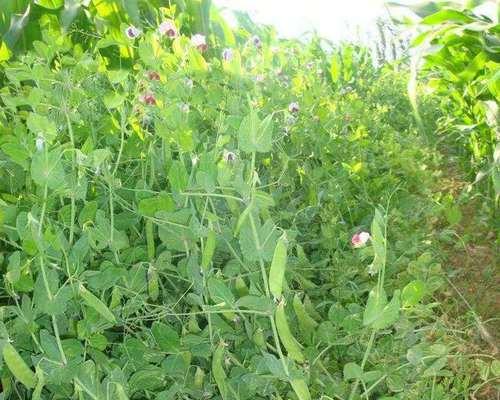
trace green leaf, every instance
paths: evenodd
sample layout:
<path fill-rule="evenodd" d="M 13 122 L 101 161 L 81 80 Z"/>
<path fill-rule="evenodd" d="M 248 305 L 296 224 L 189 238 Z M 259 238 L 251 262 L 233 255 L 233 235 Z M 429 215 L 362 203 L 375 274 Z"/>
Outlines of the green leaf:
<path fill-rule="evenodd" d="M 175 203 L 171 196 L 164 192 L 163 192 L 155 197 L 148 198 L 140 200 L 138 208 L 140 215 L 148 217 L 154 217 L 157 212 L 165 211 L 166 212 L 171 212 L 175 210 Z"/>
<path fill-rule="evenodd" d="M 85 223 L 94 222 L 96 215 L 98 207 L 97 201 L 90 201 L 84 204 L 84 206 L 80 212 L 78 219 L 79 223 L 83 227 Z"/>
<path fill-rule="evenodd" d="M 192 71 L 195 72 L 206 72 L 208 69 L 208 65 L 203 56 L 198 50 L 194 48 L 190 48 L 189 51 L 189 65 Z"/>
<path fill-rule="evenodd" d="M 203 249 L 201 266 L 205 270 L 207 270 L 212 260 L 215 250 L 217 242 L 216 241 L 216 236 L 215 231 L 211 230 L 208 232 L 207 239 L 204 249 Z"/>
<path fill-rule="evenodd" d="M 275 227 L 272 220 L 267 220 L 265 224 L 261 226 L 256 218 L 254 216 L 254 222 L 256 226 L 257 235 L 259 240 L 260 248 L 257 248 L 253 235 L 253 230 L 251 226 L 250 220 L 248 217 L 242 225 L 239 237 L 239 242 L 244 258 L 249 261 L 258 261 L 261 259 L 265 261 L 271 261 L 273 257 L 276 243 L 278 239 L 279 233 Z"/>
<path fill-rule="evenodd" d="M 239 147 L 242 151 L 250 153 L 255 152 L 269 152 L 272 148 L 272 138 L 273 130 L 272 115 L 268 115 L 262 122 L 255 111 L 256 110 L 251 109 L 250 113 L 242 120 L 238 134 L 238 139 Z"/>
<path fill-rule="evenodd" d="M 187 188 L 188 182 L 189 177 L 186 169 L 183 163 L 178 160 L 174 160 L 170 168 L 168 175 L 169 181 L 173 191 L 176 192 L 182 192 Z"/>
<path fill-rule="evenodd" d="M 491 372 L 494 377 L 499 377 L 500 375 L 500 361 L 498 360 L 493 360 L 490 368 Z"/>
<path fill-rule="evenodd" d="M 161 350 L 168 353 L 176 353 L 180 351 L 180 339 L 178 334 L 173 328 L 166 324 L 156 321 L 155 321 L 152 326 L 151 330 L 153 335 Z"/>
<path fill-rule="evenodd" d="M 27 160 L 30 156 L 26 148 L 18 143 L 13 142 L 11 143 L 6 143 L 1 146 L 2 151 L 8 156 L 16 163 L 25 169 L 28 169 L 29 164 Z"/>
<path fill-rule="evenodd" d="M 363 371 L 361 367 L 357 364 L 353 362 L 352 362 L 345 364 L 343 370 L 344 379 L 347 380 L 362 379 L 363 375 Z"/>
<path fill-rule="evenodd" d="M 0 41 L 0 62 L 1 62 L 9 60 L 12 55 L 12 53 L 9 48 L 5 42 L 6 41 Z"/>
<path fill-rule="evenodd" d="M 369 296 L 363 317 L 363 325 L 370 326 L 374 329 L 378 330 L 387 328 L 388 327 L 398 320 L 400 304 L 399 298 L 400 292 L 396 290 L 390 303 L 387 303 L 387 297 L 383 287 L 380 291 L 376 286 L 369 294 Z"/>
<path fill-rule="evenodd" d="M 108 94 L 104 96 L 103 101 L 106 107 L 110 109 L 118 108 L 119 107 L 123 104 L 125 100 L 125 96 L 119 93 L 115 92 Z"/>
<path fill-rule="evenodd" d="M 52 143 L 57 135 L 57 129 L 55 123 L 51 121 L 45 116 L 33 113 L 30 113 L 27 119 L 27 125 L 30 131 L 31 131 L 37 136 L 43 137 L 47 143 Z"/>
<path fill-rule="evenodd" d="M 247 295 L 242 297 L 237 300 L 235 305 L 240 308 L 245 308 L 251 310 L 261 311 L 266 312 L 271 312 L 274 307 L 274 303 L 269 298 L 260 296 L 251 295 Z"/>
<path fill-rule="evenodd" d="M 232 306 L 235 301 L 234 295 L 225 283 L 221 280 L 211 276 L 207 283 L 209 292 L 212 299 L 216 304 L 225 303 L 226 306 Z"/>
<path fill-rule="evenodd" d="M 61 153 L 55 150 L 47 153 L 42 151 L 36 152 L 33 156 L 31 166 L 31 177 L 36 184 L 43 187 L 46 185 L 51 189 L 59 189 L 65 186 L 65 173 L 61 159 Z"/>
<path fill-rule="evenodd" d="M 53 269 L 46 271 L 47 286 L 45 283 L 42 274 L 39 274 L 35 283 L 34 292 L 34 299 L 33 301 L 39 311 L 51 315 L 59 315 L 64 313 L 67 308 L 69 300 L 74 296 L 70 286 L 59 287 L 59 279 L 57 273 Z M 50 291 L 50 296 L 47 290 L 48 288 Z"/>
<path fill-rule="evenodd" d="M 444 9 L 435 13 L 424 18 L 421 23 L 427 25 L 435 25 L 440 24 L 444 22 L 450 22 L 467 23 L 475 21 L 473 18 L 460 11 L 451 9 Z"/>
<path fill-rule="evenodd" d="M 412 307 L 419 303 L 425 294 L 426 289 L 425 282 L 418 280 L 414 280 L 405 286 L 402 292 L 401 298 L 403 307 Z"/>
<path fill-rule="evenodd" d="M 64 0 L 35 0 L 35 4 L 36 4 L 44 8 L 54 10 L 60 8 L 64 5 Z"/>

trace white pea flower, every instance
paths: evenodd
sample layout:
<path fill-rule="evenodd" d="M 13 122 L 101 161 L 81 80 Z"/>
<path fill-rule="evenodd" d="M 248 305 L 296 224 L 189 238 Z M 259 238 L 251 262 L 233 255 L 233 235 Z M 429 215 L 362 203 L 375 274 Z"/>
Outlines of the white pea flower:
<path fill-rule="evenodd" d="M 260 38 L 256 35 L 254 35 L 251 39 L 252 44 L 257 48 L 260 49 L 262 46 L 262 42 Z"/>
<path fill-rule="evenodd" d="M 174 21 L 170 20 L 165 20 L 159 25 L 158 29 L 159 33 L 163 36 L 167 36 L 167 37 L 172 39 L 177 37 L 178 35 L 178 31 Z"/>
<path fill-rule="evenodd" d="M 300 111 L 300 107 L 298 103 L 299 102 L 293 102 L 289 104 L 288 109 L 290 113 L 298 113 Z"/>
<path fill-rule="evenodd" d="M 199 51 L 203 52 L 207 50 L 208 46 L 206 42 L 206 38 L 204 35 L 200 34 L 196 34 L 191 37 L 191 44 L 196 47 Z"/>
<path fill-rule="evenodd" d="M 141 35 L 141 31 L 133 25 L 128 26 L 125 31 L 126 36 L 130 39 L 134 39 Z"/>
<path fill-rule="evenodd" d="M 44 149 L 45 139 L 43 137 L 39 136 L 36 138 L 35 145 L 36 143 L 36 148 L 38 151 L 42 151 Z"/>
<path fill-rule="evenodd" d="M 228 62 L 232 60 L 234 56 L 234 54 L 233 50 L 229 48 L 225 48 L 222 52 L 222 58 L 224 61 L 228 61 Z"/>
<path fill-rule="evenodd" d="M 230 151 L 225 150 L 224 153 L 223 157 L 226 162 L 231 163 L 235 161 L 236 161 L 237 157 L 235 153 Z"/>

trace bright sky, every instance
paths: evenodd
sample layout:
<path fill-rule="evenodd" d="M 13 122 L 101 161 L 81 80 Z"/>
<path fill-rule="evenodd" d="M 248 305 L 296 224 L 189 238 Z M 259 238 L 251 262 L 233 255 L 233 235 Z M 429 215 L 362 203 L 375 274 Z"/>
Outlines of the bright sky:
<path fill-rule="evenodd" d="M 236 10 L 247 11 L 255 21 L 275 26 L 280 36 L 289 37 L 299 37 L 306 32 L 316 30 L 320 36 L 336 41 L 347 39 L 360 39 L 364 41 L 373 30 L 374 23 L 379 16 L 387 16 L 387 11 L 383 4 L 383 0 L 213 0 L 216 5 Z M 223 14 L 228 17 L 227 13 Z"/>

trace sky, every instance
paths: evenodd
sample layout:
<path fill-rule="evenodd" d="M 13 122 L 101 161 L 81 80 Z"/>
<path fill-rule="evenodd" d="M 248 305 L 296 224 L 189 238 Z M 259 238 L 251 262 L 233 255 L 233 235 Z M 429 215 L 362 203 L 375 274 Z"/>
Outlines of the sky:
<path fill-rule="evenodd" d="M 374 24 L 377 18 L 387 16 L 387 11 L 382 0 L 214 0 L 215 5 L 229 9 L 248 11 L 255 21 L 275 26 L 280 36 L 285 37 L 299 37 L 306 32 L 316 30 L 319 35 L 336 42 L 341 40 L 358 39 L 363 41 L 374 32 Z M 228 18 L 228 12 L 223 14 Z"/>

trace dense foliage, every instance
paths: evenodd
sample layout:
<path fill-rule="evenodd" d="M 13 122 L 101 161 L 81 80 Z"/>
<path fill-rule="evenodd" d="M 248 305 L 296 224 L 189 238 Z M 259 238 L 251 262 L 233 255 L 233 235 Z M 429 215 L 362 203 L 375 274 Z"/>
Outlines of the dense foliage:
<path fill-rule="evenodd" d="M 0 264 L 2 268 L 2 297 L 0 321 L 1 379 L 4 399 L 400 399 L 458 399 L 477 394 L 500 375 L 500 363 L 491 355 L 474 352 L 467 347 L 468 333 L 452 329 L 446 321 L 446 277 L 441 265 L 440 240 L 449 238 L 447 227 L 457 222 L 455 205 L 442 199 L 439 186 L 440 155 L 428 142 L 436 120 L 448 111 L 436 109 L 441 99 L 421 93 L 419 109 L 425 135 L 414 121 L 406 91 L 409 72 L 405 64 L 373 66 L 369 50 L 351 43 L 326 52 L 317 38 L 307 44 L 275 38 L 273 31 L 240 16 L 241 28 L 233 32 L 213 8 L 209 19 L 209 2 L 188 2 L 164 8 L 153 2 L 82 2 L 70 25 L 61 24 L 69 1 L 33 2 L 40 15 L 22 35 L 37 31 L 38 39 L 25 48 L 10 46 L 1 66 L 0 113 Z M 136 3 L 138 15 L 119 7 Z M 108 15 L 121 16 L 116 23 L 107 21 Z M 105 6 L 115 11 L 102 15 Z"/>
<path fill-rule="evenodd" d="M 456 9 L 445 8 L 422 18 L 421 24 L 423 32 L 413 41 L 418 50 L 414 64 L 418 68 L 420 57 L 424 58 L 423 68 L 427 70 L 428 80 L 426 84 L 442 97 L 441 108 L 447 112 L 440 123 L 440 133 L 446 136 L 446 140 L 459 142 L 459 146 L 449 146 L 458 150 L 477 183 L 486 177 L 492 198 L 500 194 L 500 166 L 498 142 L 498 102 L 500 98 L 500 25 L 491 18 L 468 10 L 460 11 Z M 415 109 L 417 108 L 416 89 L 412 92 Z M 415 71 L 412 86 L 416 86 L 417 75 Z"/>

